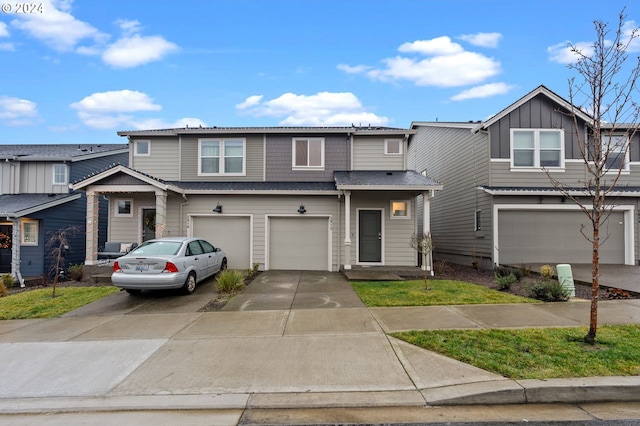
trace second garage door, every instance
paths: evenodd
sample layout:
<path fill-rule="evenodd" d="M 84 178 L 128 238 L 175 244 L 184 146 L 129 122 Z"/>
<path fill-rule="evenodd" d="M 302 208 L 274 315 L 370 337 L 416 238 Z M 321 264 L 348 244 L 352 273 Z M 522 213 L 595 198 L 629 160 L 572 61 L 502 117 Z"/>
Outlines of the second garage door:
<path fill-rule="evenodd" d="M 236 269 L 247 269 L 251 267 L 250 260 L 250 221 L 249 217 L 224 216 L 218 216 L 212 217 L 208 216 L 206 217 L 193 217 L 193 236 L 201 237 L 211 242 L 214 246 L 222 248 L 226 253 L 228 260 L 228 267 Z"/>
<path fill-rule="evenodd" d="M 269 222 L 269 269 L 318 270 L 329 270 L 329 218 L 303 217 L 270 217 Z"/>
<path fill-rule="evenodd" d="M 592 245 L 580 232 L 581 223 L 585 225 L 584 231 L 588 236 L 592 231 L 590 223 L 584 213 L 580 212 L 554 211 L 514 211 L 507 210 L 499 212 L 498 222 L 499 232 L 499 260 L 501 264 L 507 264 L 516 265 L 524 263 L 592 263 Z M 600 262 L 607 264 L 625 264 L 624 223 L 624 216 L 622 212 L 613 212 L 608 219 L 601 227 L 601 233 Z"/>

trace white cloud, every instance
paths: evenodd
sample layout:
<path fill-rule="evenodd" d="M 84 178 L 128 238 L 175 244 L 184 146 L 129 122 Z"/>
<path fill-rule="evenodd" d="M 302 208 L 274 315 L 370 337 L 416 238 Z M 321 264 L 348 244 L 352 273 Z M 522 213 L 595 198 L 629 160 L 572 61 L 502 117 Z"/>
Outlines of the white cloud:
<path fill-rule="evenodd" d="M 255 95 L 249 97 L 244 101 L 241 103 L 236 105 L 236 108 L 242 110 L 252 107 L 253 107 L 259 104 L 263 97 L 263 95 Z"/>
<path fill-rule="evenodd" d="M 469 99 L 484 98 L 490 97 L 496 95 L 505 94 L 509 92 L 514 86 L 508 85 L 504 83 L 492 83 L 490 84 L 482 85 L 463 91 L 456 95 L 451 98 L 451 100 L 456 101 L 460 101 Z"/>
<path fill-rule="evenodd" d="M 503 35 L 499 33 L 494 32 L 490 33 L 485 33 L 469 34 L 460 36 L 459 38 L 473 45 L 482 47 L 493 48 L 497 47 L 502 36 Z"/>
<path fill-rule="evenodd" d="M 0 96 L 0 120 L 11 126 L 21 126 L 33 124 L 38 115 L 36 103 L 28 100 L 5 96 Z"/>
<path fill-rule="evenodd" d="M 314 95 L 299 95 L 291 93 L 286 93 L 274 99 L 262 102 L 263 97 L 259 95 L 250 97 L 236 106 L 237 109 L 255 117 L 270 117 L 281 118 L 279 124 L 289 126 L 349 126 L 353 124 L 358 125 L 386 125 L 389 121 L 387 117 L 383 117 L 367 111 L 356 96 L 348 92 L 339 93 L 321 92 Z"/>
<path fill-rule="evenodd" d="M 425 55 L 450 55 L 459 53 L 464 51 L 461 45 L 452 42 L 450 38 L 446 36 L 442 36 L 429 40 L 418 40 L 411 43 L 405 43 L 400 46 L 398 50 L 404 53 L 419 53 Z"/>
<path fill-rule="evenodd" d="M 549 54 L 549 59 L 554 62 L 557 62 L 561 64 L 568 64 L 575 63 L 581 57 L 570 48 L 570 42 L 568 42 L 561 43 L 548 47 L 547 51 Z M 588 42 L 579 42 L 572 45 L 585 56 L 590 56 L 594 53 L 593 48 L 593 44 Z"/>
<path fill-rule="evenodd" d="M 121 19 L 116 21 L 116 23 L 120 28 L 125 36 L 128 36 L 139 33 L 141 29 L 141 25 L 139 21 L 135 20 L 129 20 Z"/>
<path fill-rule="evenodd" d="M 15 49 L 14 45 L 11 43 L 0 43 L 0 50 L 3 51 L 14 51 Z"/>
<path fill-rule="evenodd" d="M 9 37 L 9 31 L 8 31 L 6 23 L 2 22 L 0 22 L 0 37 Z"/>
<path fill-rule="evenodd" d="M 624 23 L 622 29 L 623 35 L 621 40 L 624 44 L 629 43 L 628 50 L 630 52 L 636 52 L 640 51 L 640 40 L 638 31 L 635 31 L 635 36 L 633 31 L 638 29 L 636 22 L 632 20 Z M 630 40 L 632 36 L 635 37 L 631 40 Z"/>
<path fill-rule="evenodd" d="M 70 104 L 72 108 L 77 110 L 78 117 L 86 126 L 99 129 L 120 128 L 148 129 L 182 127 L 188 126 L 195 127 L 205 124 L 199 118 L 182 118 L 174 122 L 168 122 L 162 119 L 154 118 L 141 118 L 133 114 L 151 111 L 158 111 L 163 108 L 154 102 L 147 94 L 138 91 L 126 90 L 95 93 L 84 98 L 80 101 Z"/>
<path fill-rule="evenodd" d="M 480 83 L 502 72 L 500 62 L 479 53 L 465 50 L 460 44 L 451 41 L 450 37 L 445 36 L 427 40 L 419 40 L 401 45 L 398 50 L 407 55 L 401 55 L 383 60 L 384 67 L 371 67 L 364 65 L 351 66 L 342 64 L 337 68 L 350 73 L 360 73 L 366 75 L 372 79 L 388 82 L 406 80 L 420 86 L 455 87 Z M 411 54 L 421 55 L 428 57 L 408 56 Z"/>
<path fill-rule="evenodd" d="M 129 68 L 160 60 L 169 53 L 177 50 L 178 46 L 160 36 L 142 36 L 135 34 L 130 36 L 126 36 L 109 45 L 102 55 L 103 61 L 111 66 L 119 68 Z"/>
<path fill-rule="evenodd" d="M 71 5 L 72 1 L 58 0 L 42 0 L 43 9 L 47 12 L 41 13 L 16 14 L 16 19 L 11 20 L 11 25 L 25 32 L 31 36 L 40 40 L 54 49 L 58 51 L 73 51 L 76 46 L 82 41 L 88 39 L 95 43 L 104 41 L 108 36 L 107 36 L 91 25 L 75 18 L 71 13 Z"/>

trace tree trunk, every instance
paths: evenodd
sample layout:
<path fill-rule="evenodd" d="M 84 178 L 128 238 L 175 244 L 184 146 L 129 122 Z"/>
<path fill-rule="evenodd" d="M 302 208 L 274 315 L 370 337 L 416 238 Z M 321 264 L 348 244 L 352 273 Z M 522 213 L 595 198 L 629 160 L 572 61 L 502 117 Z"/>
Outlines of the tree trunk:
<path fill-rule="evenodd" d="M 599 228 L 601 215 L 599 209 L 594 213 L 593 222 L 593 238 L 592 245 L 593 249 L 592 266 L 592 291 L 590 311 L 590 321 L 589 332 L 584 337 L 584 342 L 592 345 L 595 344 L 595 340 L 597 331 L 597 314 L 599 290 Z"/>

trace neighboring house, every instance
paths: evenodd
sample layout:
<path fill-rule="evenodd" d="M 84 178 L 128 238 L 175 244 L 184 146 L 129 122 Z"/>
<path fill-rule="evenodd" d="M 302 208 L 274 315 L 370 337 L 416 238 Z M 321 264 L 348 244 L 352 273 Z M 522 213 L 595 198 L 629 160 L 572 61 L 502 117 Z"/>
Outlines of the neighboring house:
<path fill-rule="evenodd" d="M 573 120 L 568 114 L 572 109 L 570 103 L 545 87 L 540 86 L 484 122 L 451 123 L 439 122 L 414 122 L 411 127 L 416 132 L 409 141 L 409 166 L 441 182 L 445 189 L 431 201 L 431 231 L 434 242 L 434 252 L 441 258 L 466 265 L 477 259 L 485 269 L 502 264 L 518 266 L 539 263 L 592 263 L 592 245 L 581 233 L 581 227 L 588 236 L 592 230 L 589 220 L 579 207 L 553 187 L 543 167 L 557 180 L 576 189 L 571 195 L 579 197 L 588 175 L 579 148 Z M 628 158 L 616 158 L 618 166 L 622 160 L 624 167 L 618 185 L 619 193 L 607 198 L 613 205 L 613 211 L 601 228 L 600 263 L 634 265 L 638 263 L 637 246 L 637 211 L 640 198 L 640 144 L 637 136 L 630 142 Z M 584 142 L 589 116 L 576 108 L 580 141 Z M 582 202 L 590 206 L 590 199 L 581 197 Z M 623 132 L 618 137 L 628 138 Z"/>
<path fill-rule="evenodd" d="M 79 234 L 72 239 L 65 259 L 70 263 L 82 264 L 85 256 L 86 201 L 83 192 L 69 190 L 69 183 L 90 175 L 115 163 L 128 163 L 128 145 L 124 144 L 80 145 L 0 145 L 0 273 L 10 273 L 22 282 L 23 277 L 40 277 L 49 273 L 50 261 L 46 248 L 46 242 L 54 232 L 69 226 L 78 226 Z M 96 227 L 102 230 L 103 238 L 106 238 L 106 222 Z"/>
<path fill-rule="evenodd" d="M 261 270 L 283 269 L 335 271 L 355 266 L 417 266 L 417 255 L 410 245 L 410 239 L 419 227 L 429 229 L 429 215 L 416 216 L 415 198 L 422 193 L 426 212 L 433 192 L 442 188 L 439 184 L 407 168 L 407 141 L 413 130 L 382 127 L 325 127 L 223 128 L 212 127 L 118 132 L 129 139 L 130 150 L 129 167 L 116 166 L 73 184 L 72 188 L 86 191 L 90 223 L 105 221 L 94 208 L 95 200 L 104 197 L 110 200 L 108 240 L 142 242 L 151 238 L 165 236 L 196 236 L 205 238 L 226 251 L 231 268 L 247 269 L 257 262 Z M 90 225 L 87 231 L 86 265 L 97 262 L 98 242 Z"/>

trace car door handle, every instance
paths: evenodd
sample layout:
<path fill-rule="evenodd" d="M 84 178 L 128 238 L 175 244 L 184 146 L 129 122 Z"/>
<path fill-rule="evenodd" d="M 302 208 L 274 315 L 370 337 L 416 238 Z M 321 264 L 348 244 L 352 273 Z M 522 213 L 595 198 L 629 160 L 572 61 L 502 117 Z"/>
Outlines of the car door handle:
<path fill-rule="evenodd" d="M 195 257 L 194 260 L 196 260 L 196 261 L 200 259 L 197 257 Z"/>

